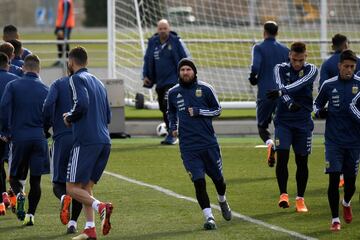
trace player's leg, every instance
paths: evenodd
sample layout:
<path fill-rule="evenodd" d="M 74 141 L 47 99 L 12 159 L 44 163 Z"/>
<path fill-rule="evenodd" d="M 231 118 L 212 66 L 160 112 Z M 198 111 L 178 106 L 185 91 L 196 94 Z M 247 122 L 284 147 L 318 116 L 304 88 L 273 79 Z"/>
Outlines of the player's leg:
<path fill-rule="evenodd" d="M 279 201 L 278 203 L 279 207 L 285 208 L 289 208 L 289 200 L 287 191 L 288 171 L 288 166 L 290 147 L 291 142 L 292 138 L 292 133 L 290 129 L 287 125 L 276 122 L 275 125 L 275 147 L 277 156 L 276 173 L 277 181 L 280 193 Z"/>
<path fill-rule="evenodd" d="M 167 115 L 167 108 L 168 94 L 168 90 L 174 85 L 168 85 L 166 86 L 161 88 L 157 88 L 156 91 L 158 96 L 158 100 L 159 108 L 162 113 L 163 117 L 163 121 L 165 122 L 167 130 L 169 130 L 169 123 Z M 177 139 L 172 136 L 172 133 L 168 132 L 167 136 L 165 138 L 161 143 L 162 144 L 168 145 L 172 145 L 177 143 Z"/>
<path fill-rule="evenodd" d="M 6 143 L 5 143 L 0 140 L 0 215 L 5 215 L 6 211 L 6 209 L 10 204 L 10 200 L 6 191 L 6 174 L 4 166 L 4 160 L 3 156 L 5 149 Z"/>
<path fill-rule="evenodd" d="M 110 152 L 111 145 L 106 144 L 98 144 L 100 145 L 82 146 L 75 146 L 70 154 L 69 165 L 67 180 L 67 192 L 75 199 L 83 204 L 85 213 L 89 222 L 91 219 L 90 210 L 91 208 L 97 211 L 100 215 L 103 235 L 107 235 L 111 229 L 110 218 L 113 208 L 112 204 L 101 202 L 92 196 L 92 187 L 100 178 L 106 166 Z M 96 235 L 93 230 L 91 230 L 90 235 Z M 82 182 L 88 182 L 86 185 L 80 184 Z M 90 223 L 88 225 L 89 229 L 96 229 L 94 228 L 89 228 Z M 86 228 L 83 233 L 85 235 Z"/>
<path fill-rule="evenodd" d="M 311 152 L 313 123 L 314 122 L 310 121 L 303 126 L 299 126 L 293 130 L 293 135 L 292 144 L 295 154 L 295 160 L 297 168 L 296 173 L 297 192 L 296 203 L 295 207 L 297 212 L 308 212 L 308 210 L 305 203 L 304 196 L 308 180 L 308 157 Z"/>
<path fill-rule="evenodd" d="M 205 159 L 203 159 L 204 162 L 207 175 L 211 178 L 216 188 L 218 201 L 220 206 L 223 218 L 227 221 L 231 221 L 232 215 L 230 207 L 226 198 L 226 184 L 225 180 L 223 176 L 223 169 L 221 153 L 219 146 L 215 147 L 207 150 L 207 154 L 206 155 L 204 154 Z"/>
<path fill-rule="evenodd" d="M 204 154 L 206 151 L 188 152 L 181 152 L 181 157 L 183 161 L 183 164 L 192 181 L 194 185 L 196 198 L 205 218 L 204 229 L 209 230 L 216 229 L 215 220 L 210 206 L 210 202 L 206 188 L 205 173 L 205 166 L 203 160 L 202 162 L 201 154 Z"/>
<path fill-rule="evenodd" d="M 30 190 L 28 196 L 28 210 L 24 220 L 24 225 L 30 226 L 34 225 L 34 218 L 37 207 L 41 197 L 41 186 L 40 188 L 41 181 L 41 175 L 39 176 L 34 176 L 30 175 Z"/>
<path fill-rule="evenodd" d="M 339 217 L 339 197 L 340 199 L 339 190 L 339 181 L 343 166 L 343 162 L 345 155 L 345 151 L 341 148 L 334 146 L 325 145 L 325 155 L 326 173 L 329 174 L 329 182 L 327 194 L 328 194 L 328 200 L 331 212 L 332 219 L 330 229 L 332 231 L 339 231 L 341 228 L 341 223 Z"/>
<path fill-rule="evenodd" d="M 344 179 L 344 197 L 342 201 L 343 211 L 343 217 L 346 223 L 351 223 L 352 221 L 352 213 L 351 200 L 355 192 L 356 188 L 356 177 L 358 169 L 360 152 L 360 149 L 347 149 L 346 151 L 347 153 L 344 159 L 343 167 Z"/>
<path fill-rule="evenodd" d="M 67 233 L 69 234 L 76 233 L 77 231 L 77 222 L 83 207 L 83 205 L 75 199 L 72 199 L 71 206 L 71 218 L 68 224 Z"/>
<path fill-rule="evenodd" d="M 66 40 L 70 40 L 70 39 L 72 28 L 67 28 L 67 26 L 64 30 L 64 37 Z M 68 58 L 68 55 L 70 48 L 69 44 L 67 42 L 66 47 L 66 58 Z"/>
<path fill-rule="evenodd" d="M 276 106 L 276 101 L 265 99 L 259 99 L 258 98 L 257 103 L 256 113 L 259 136 L 268 147 L 267 162 L 270 167 L 273 167 L 275 164 L 275 145 L 271 137 L 271 135 L 269 129 L 268 130 L 270 122 L 271 124 L 273 114 Z"/>

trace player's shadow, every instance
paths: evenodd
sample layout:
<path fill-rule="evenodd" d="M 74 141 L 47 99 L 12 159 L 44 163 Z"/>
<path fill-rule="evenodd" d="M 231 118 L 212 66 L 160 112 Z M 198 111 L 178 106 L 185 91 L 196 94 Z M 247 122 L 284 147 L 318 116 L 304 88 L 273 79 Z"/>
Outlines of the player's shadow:
<path fill-rule="evenodd" d="M 178 231 L 158 232 L 154 232 L 146 234 L 142 234 L 134 236 L 121 236 L 121 239 L 132 240 L 137 240 L 144 239 L 148 240 L 153 239 L 164 239 L 176 236 L 183 236 L 183 239 L 186 239 L 186 235 L 195 233 L 196 232 L 200 232 L 205 230 L 200 229 L 198 230 L 182 230 Z M 119 236 L 112 238 L 110 234 L 107 238 L 108 240 L 111 239 L 119 239 Z"/>
<path fill-rule="evenodd" d="M 275 179 L 275 177 L 260 177 L 258 178 L 234 178 L 226 179 L 226 183 L 229 184 L 238 184 L 243 185 L 249 183 L 261 182 Z"/>

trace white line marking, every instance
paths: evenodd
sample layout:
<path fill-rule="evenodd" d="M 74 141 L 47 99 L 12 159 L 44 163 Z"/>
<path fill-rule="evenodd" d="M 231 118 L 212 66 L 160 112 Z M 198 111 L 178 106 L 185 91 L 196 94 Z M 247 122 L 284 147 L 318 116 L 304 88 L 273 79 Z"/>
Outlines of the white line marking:
<path fill-rule="evenodd" d="M 253 148 L 267 148 L 269 146 L 265 145 L 257 145 Z"/>
<path fill-rule="evenodd" d="M 103 172 L 106 174 L 114 177 L 131 183 L 150 188 L 165 194 L 179 199 L 183 199 L 192 202 L 197 203 L 197 200 L 193 198 L 182 195 L 174 192 L 168 189 L 155 185 L 150 184 L 140 181 L 118 174 L 106 171 Z M 291 236 L 295 237 L 299 239 L 312 240 L 316 240 L 316 238 L 312 238 L 312 237 L 301 234 L 300 233 L 285 229 L 278 226 L 267 223 L 244 215 L 236 212 L 232 211 L 232 215 L 245 221 L 265 227 L 278 232 L 285 233 Z M 211 205 L 212 208 L 222 211 L 218 205 L 212 204 Z"/>

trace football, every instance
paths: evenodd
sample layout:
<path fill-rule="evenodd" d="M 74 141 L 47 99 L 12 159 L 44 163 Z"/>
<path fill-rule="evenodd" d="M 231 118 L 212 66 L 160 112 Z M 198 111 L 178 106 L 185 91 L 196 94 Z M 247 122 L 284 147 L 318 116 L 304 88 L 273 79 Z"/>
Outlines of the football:
<path fill-rule="evenodd" d="M 167 132 L 166 125 L 163 121 L 163 123 L 161 123 L 156 127 L 156 131 L 157 135 L 163 137 L 167 135 Z"/>

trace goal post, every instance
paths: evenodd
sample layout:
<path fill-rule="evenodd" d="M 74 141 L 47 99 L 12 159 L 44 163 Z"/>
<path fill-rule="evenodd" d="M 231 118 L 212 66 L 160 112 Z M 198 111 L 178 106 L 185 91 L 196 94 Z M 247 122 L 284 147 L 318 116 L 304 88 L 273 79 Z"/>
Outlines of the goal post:
<path fill-rule="evenodd" d="M 320 67 L 321 63 L 331 52 L 331 37 L 337 33 L 342 33 L 350 39 L 351 49 L 358 53 L 360 52 L 360 32 L 358 28 L 360 21 L 360 2 L 347 0 L 202 0 L 107 0 L 113 8 L 114 15 L 108 28 L 112 33 L 113 38 L 108 40 L 114 47 L 108 49 L 110 56 L 114 55 L 109 68 L 109 72 L 113 71 L 116 77 L 124 80 L 126 92 L 127 104 L 133 104 L 136 94 L 140 93 L 145 96 L 146 106 L 150 108 L 157 108 L 156 93 L 142 87 L 142 72 L 143 58 L 148 39 L 156 32 L 156 22 L 162 18 L 168 19 L 172 30 L 178 33 L 187 46 L 198 68 L 198 78 L 214 86 L 222 106 L 226 108 L 255 108 L 257 87 L 250 86 L 248 80 L 249 68 L 251 64 L 251 50 L 254 44 L 262 41 L 263 23 L 268 20 L 275 20 L 279 26 L 278 40 L 289 46 L 294 41 L 300 40 L 306 42 L 308 46 L 308 62 L 313 63 Z"/>

